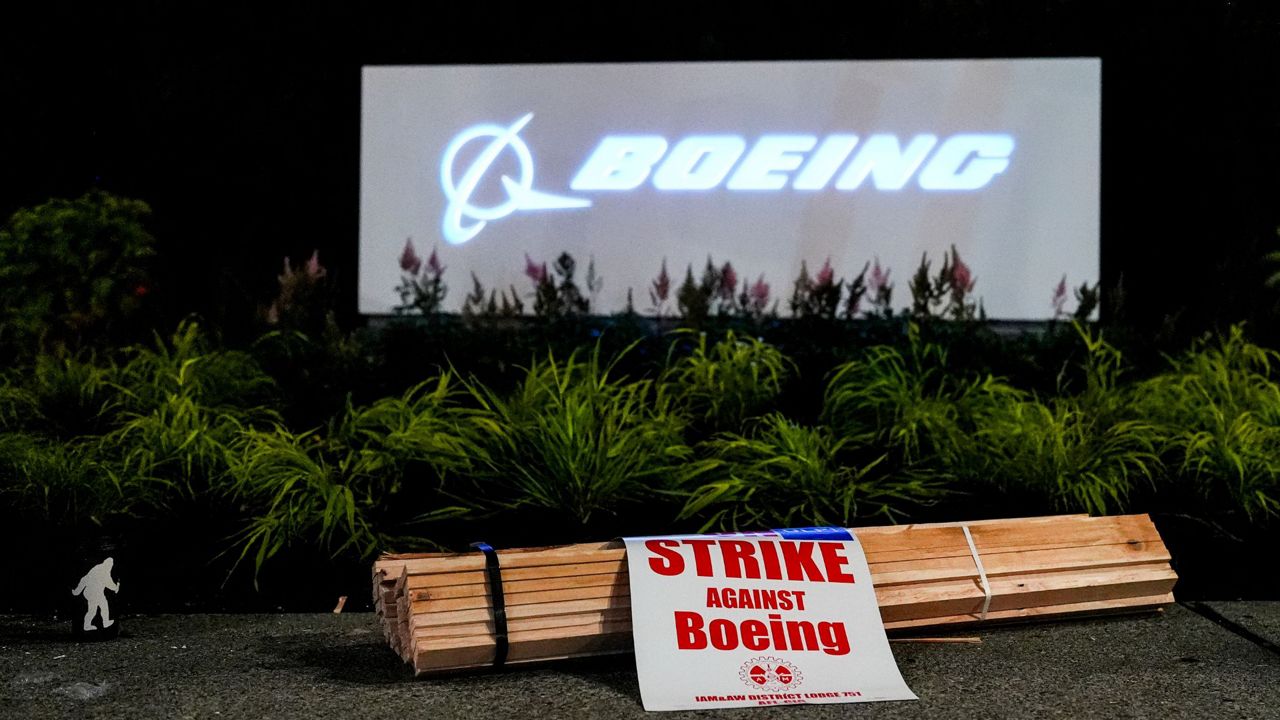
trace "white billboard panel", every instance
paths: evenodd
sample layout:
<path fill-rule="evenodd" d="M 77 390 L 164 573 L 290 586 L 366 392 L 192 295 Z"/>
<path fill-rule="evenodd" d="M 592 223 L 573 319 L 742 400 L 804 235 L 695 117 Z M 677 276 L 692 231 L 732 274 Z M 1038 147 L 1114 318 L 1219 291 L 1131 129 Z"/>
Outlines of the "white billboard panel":
<path fill-rule="evenodd" d="M 689 263 L 698 271 L 711 255 L 718 264 L 730 260 L 742 279 L 763 276 L 785 297 L 804 260 L 812 272 L 828 258 L 841 276 L 852 277 L 874 258 L 893 273 L 896 307 L 909 304 L 906 282 L 926 252 L 938 265 L 953 244 L 977 278 L 976 292 L 992 318 L 1033 320 L 1052 317 L 1051 293 L 1064 274 L 1073 286 L 1099 277 L 1100 60 L 1094 59 L 1022 59 L 1014 60 L 782 62 L 366 67 L 363 74 L 359 304 L 362 314 L 389 314 L 398 303 L 399 257 L 409 237 L 423 256 L 436 249 L 451 288 L 445 310 L 458 310 L 474 272 L 486 286 L 532 293 L 525 257 L 548 264 L 568 250 L 584 269 L 589 258 L 604 281 L 593 310 L 601 314 L 621 310 L 631 287 L 639 310 L 648 305 L 647 290 L 665 260 L 677 283 Z"/>

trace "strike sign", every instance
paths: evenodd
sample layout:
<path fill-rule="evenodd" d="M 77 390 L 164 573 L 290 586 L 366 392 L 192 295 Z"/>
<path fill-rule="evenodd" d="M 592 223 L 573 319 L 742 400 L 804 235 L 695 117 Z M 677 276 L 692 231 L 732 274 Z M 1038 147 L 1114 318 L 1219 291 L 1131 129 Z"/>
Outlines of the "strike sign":
<path fill-rule="evenodd" d="M 863 550 L 851 532 L 842 528 L 808 528 L 732 535 L 626 538 L 637 668 L 643 704 L 647 711 L 916 699 L 903 680 L 888 645 Z"/>

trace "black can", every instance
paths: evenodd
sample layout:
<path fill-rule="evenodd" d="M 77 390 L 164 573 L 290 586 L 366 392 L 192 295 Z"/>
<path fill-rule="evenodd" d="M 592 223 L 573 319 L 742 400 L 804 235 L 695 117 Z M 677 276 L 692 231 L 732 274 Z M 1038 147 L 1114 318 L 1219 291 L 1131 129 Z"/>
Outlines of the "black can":
<path fill-rule="evenodd" d="M 70 564 L 68 576 L 68 610 L 73 638 L 83 642 L 113 639 L 120 634 L 121 617 L 120 546 L 111 539 L 96 538 L 81 544 Z"/>

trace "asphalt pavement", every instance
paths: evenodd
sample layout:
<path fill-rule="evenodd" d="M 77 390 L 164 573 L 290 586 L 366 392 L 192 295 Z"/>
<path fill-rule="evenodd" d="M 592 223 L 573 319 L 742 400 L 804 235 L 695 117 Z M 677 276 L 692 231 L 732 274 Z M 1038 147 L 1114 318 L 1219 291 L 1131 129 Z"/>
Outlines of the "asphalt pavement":
<path fill-rule="evenodd" d="M 334 615 L 175 615 L 125 618 L 120 639 L 80 645 L 70 642 L 67 624 L 18 616 L 0 616 L 0 718 L 467 718 L 626 718 L 643 716 L 632 657 L 618 656 L 434 679 L 417 679 L 384 644 L 371 614 Z M 657 717 L 818 718 L 1280 718 L 1280 603 L 1224 603 L 1174 607 L 1162 614 L 992 628 L 960 633 L 982 637 L 982 644 L 894 644 L 894 651 L 904 676 L 920 701 L 666 713 Z"/>

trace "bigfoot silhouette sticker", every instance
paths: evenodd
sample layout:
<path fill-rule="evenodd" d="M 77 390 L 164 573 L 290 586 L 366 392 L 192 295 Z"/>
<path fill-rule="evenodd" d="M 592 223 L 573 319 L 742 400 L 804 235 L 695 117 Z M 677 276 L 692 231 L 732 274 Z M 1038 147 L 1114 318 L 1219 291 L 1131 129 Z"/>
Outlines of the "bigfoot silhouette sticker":
<path fill-rule="evenodd" d="M 115 594 L 119 592 L 120 584 L 112 576 L 114 561 L 112 557 L 107 558 L 89 570 L 80 580 L 78 584 L 72 591 L 72 596 L 82 596 L 87 604 L 82 626 L 83 632 L 95 632 L 99 630 L 94 624 L 94 619 L 100 617 L 102 631 L 111 628 L 115 622 L 112 618 L 106 594 L 108 590 Z"/>
<path fill-rule="evenodd" d="M 916 699 L 899 674 L 887 641 L 862 548 L 850 531 L 840 528 L 807 528 L 744 534 L 626 539 L 637 666 L 643 703 L 647 711 Z"/>

